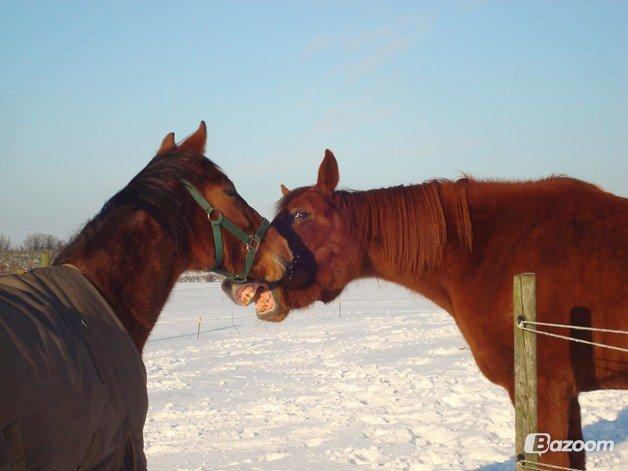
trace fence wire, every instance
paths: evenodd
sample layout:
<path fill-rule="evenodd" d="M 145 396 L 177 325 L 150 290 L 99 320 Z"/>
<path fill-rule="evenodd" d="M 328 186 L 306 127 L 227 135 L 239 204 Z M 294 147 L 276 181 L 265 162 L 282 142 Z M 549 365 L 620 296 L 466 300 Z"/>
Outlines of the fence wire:
<path fill-rule="evenodd" d="M 201 330 L 200 333 L 203 333 L 224 330 L 229 328 L 233 328 L 239 333 L 237 327 L 242 325 L 241 324 L 233 325 L 233 321 L 238 320 L 251 318 L 251 315 L 245 315 L 241 316 L 212 316 L 202 317 L 201 321 L 204 323 L 216 320 L 232 320 L 232 325 L 206 330 Z M 342 302 L 360 302 L 367 301 L 371 302 L 376 301 L 395 301 L 417 299 L 414 297 L 409 296 L 405 297 L 385 298 L 345 298 L 338 301 L 340 307 Z M 193 320 L 174 322 L 157 322 L 155 327 L 165 327 L 185 325 L 199 325 L 199 320 Z M 150 339 L 146 342 L 148 343 L 175 338 L 189 337 L 190 336 L 197 335 L 197 331 L 189 334 L 188 333 L 165 337 Z M 306 316 L 308 312 L 306 307 Z"/>
<path fill-rule="evenodd" d="M 524 320 L 520 323 L 526 324 L 543 326 L 561 328 L 567 328 L 576 330 L 591 331 L 596 331 L 600 332 L 613 333 L 623 335 L 628 335 L 628 331 L 612 329 L 600 328 L 589 327 L 566 324 L 551 323 L 532 321 L 526 321 Z"/>
<path fill-rule="evenodd" d="M 549 471 L 553 470 L 570 471 L 584 471 L 577 468 L 565 467 L 561 466 L 535 462 L 527 460 L 521 460 L 516 463 L 521 464 L 520 469 L 528 469 L 538 471 Z"/>
<path fill-rule="evenodd" d="M 522 330 L 543 335 L 575 342 L 614 350 L 628 353 L 628 348 L 619 347 L 611 345 L 576 338 L 568 336 L 540 330 L 527 328 L 524 324 L 537 325 L 544 325 L 568 328 L 574 328 L 577 330 L 582 330 L 597 331 L 617 333 L 626 335 L 628 332 L 618 330 L 590 328 L 563 324 L 557 324 L 541 323 L 530 321 L 521 321 L 516 325 Z"/>

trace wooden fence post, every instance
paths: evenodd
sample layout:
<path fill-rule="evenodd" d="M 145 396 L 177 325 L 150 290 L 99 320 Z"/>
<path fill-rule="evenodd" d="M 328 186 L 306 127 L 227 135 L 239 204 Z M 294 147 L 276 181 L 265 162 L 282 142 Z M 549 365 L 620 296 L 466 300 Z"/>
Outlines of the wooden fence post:
<path fill-rule="evenodd" d="M 513 299 L 514 329 L 514 357 L 515 419 L 516 434 L 515 439 L 515 449 L 516 453 L 515 470 L 522 469 L 520 461 L 524 459 L 528 461 L 538 462 L 538 454 L 525 454 L 524 449 L 525 439 L 528 434 L 537 432 L 537 359 L 536 334 L 519 328 L 522 321 L 536 321 L 536 292 L 535 273 L 525 273 L 514 276 Z"/>
<path fill-rule="evenodd" d="M 51 264 L 51 256 L 50 252 L 46 251 L 42 253 L 41 258 L 40 266 L 43 267 L 49 267 Z"/>

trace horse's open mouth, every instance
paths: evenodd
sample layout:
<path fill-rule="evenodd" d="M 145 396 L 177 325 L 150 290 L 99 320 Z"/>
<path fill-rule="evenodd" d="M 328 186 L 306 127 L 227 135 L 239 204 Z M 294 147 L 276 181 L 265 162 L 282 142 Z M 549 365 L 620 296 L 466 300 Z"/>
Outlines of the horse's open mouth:
<path fill-rule="evenodd" d="M 222 285 L 223 289 L 230 298 L 237 304 L 241 306 L 247 306 L 259 296 L 263 291 L 267 290 L 267 286 L 260 283 L 247 283 L 245 284 L 233 283 L 229 281 L 225 281 Z"/>
<path fill-rule="evenodd" d="M 241 306 L 248 306 L 251 302 L 255 303 L 256 314 L 259 319 L 271 322 L 280 322 L 286 318 L 288 311 L 281 301 L 281 294 L 277 288 L 270 289 L 268 285 L 260 283 L 251 283 L 239 284 L 229 281 L 225 281 L 222 285 L 223 290 L 235 303 Z"/>

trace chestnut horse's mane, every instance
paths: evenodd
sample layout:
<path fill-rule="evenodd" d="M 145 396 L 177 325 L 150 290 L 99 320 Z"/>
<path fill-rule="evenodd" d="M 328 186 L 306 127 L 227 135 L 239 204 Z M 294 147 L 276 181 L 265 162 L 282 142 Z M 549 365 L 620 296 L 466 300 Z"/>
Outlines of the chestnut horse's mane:
<path fill-rule="evenodd" d="M 177 253 L 186 253 L 189 248 L 189 241 L 192 234 L 190 205 L 187 199 L 182 199 L 178 181 L 182 179 L 190 179 L 189 175 L 181 165 L 180 158 L 196 158 L 188 152 L 173 152 L 155 157 L 125 187 L 106 202 L 101 210 L 75 237 L 74 241 L 95 249 L 102 245 L 103 239 L 115 237 L 121 225 L 129 222 L 129 210 L 143 210 L 156 221 L 173 244 Z M 205 159 L 205 165 L 217 168 L 211 161 Z"/>
<path fill-rule="evenodd" d="M 336 191 L 335 196 L 340 212 L 345 214 L 351 231 L 363 242 L 369 241 L 379 244 L 386 258 L 400 263 L 404 272 L 416 273 L 420 270 L 436 267 L 441 262 L 449 235 L 442 197 L 446 195 L 449 197 L 453 212 L 453 229 L 466 250 L 472 251 L 473 233 L 466 192 L 466 183 L 468 179 L 464 178 L 454 182 L 447 180 L 433 180 L 417 185 L 401 186 L 363 191 Z"/>

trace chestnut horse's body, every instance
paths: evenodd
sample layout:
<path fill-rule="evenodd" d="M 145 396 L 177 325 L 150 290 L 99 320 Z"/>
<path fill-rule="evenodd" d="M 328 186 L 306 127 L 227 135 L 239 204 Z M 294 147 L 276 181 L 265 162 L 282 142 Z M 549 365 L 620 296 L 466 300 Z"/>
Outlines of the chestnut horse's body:
<path fill-rule="evenodd" d="M 626 295 L 628 228 L 628 200 L 600 190 L 592 184 L 560 176 L 529 182 L 500 182 L 465 179 L 457 181 L 432 181 L 420 185 L 364 191 L 334 191 L 339 178 L 335 159 L 329 151 L 320 167 L 318 184 L 289 192 L 285 189 L 274 224 L 289 240 L 296 257 L 309 258 L 310 264 L 300 269 L 316 275 L 306 283 L 286 281 L 273 291 L 277 306 L 273 312 L 259 317 L 277 321 L 285 318 L 289 309 L 303 307 L 317 300 L 330 301 L 354 278 L 377 277 L 403 285 L 429 298 L 452 315 L 469 346 L 480 370 L 489 380 L 506 388 L 513 399 L 513 321 L 512 288 L 514 275 L 528 271 L 537 274 L 537 321 L 601 328 L 628 330 L 628 299 Z M 625 353 L 538 335 L 538 431 L 549 433 L 553 439 L 582 439 L 578 392 L 609 388 L 628 389 L 628 359 Z M 628 338 L 611 333 L 549 330 L 554 332 L 626 348 Z M 566 466 L 584 468 L 584 453 L 546 453 L 540 461 Z"/>

